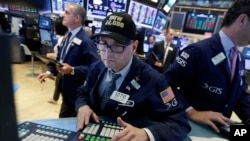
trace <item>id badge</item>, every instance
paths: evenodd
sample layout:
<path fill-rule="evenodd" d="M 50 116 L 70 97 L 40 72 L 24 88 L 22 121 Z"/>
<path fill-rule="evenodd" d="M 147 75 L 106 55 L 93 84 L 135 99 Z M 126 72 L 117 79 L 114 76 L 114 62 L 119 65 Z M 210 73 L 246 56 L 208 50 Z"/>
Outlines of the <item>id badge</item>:
<path fill-rule="evenodd" d="M 114 91 L 111 96 L 110 99 L 111 99 L 118 102 L 125 104 L 129 98 L 130 96 L 127 94 L 116 91 Z"/>

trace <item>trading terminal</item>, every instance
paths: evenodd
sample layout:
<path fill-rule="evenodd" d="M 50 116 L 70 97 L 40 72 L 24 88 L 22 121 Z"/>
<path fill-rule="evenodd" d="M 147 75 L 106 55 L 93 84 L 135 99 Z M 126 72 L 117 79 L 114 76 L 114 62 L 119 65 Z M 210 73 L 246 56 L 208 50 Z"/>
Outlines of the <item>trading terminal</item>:
<path fill-rule="evenodd" d="M 102 20 L 108 15 L 113 12 L 127 12 L 132 16 L 137 28 L 137 38 L 140 42 L 138 49 L 136 53 L 143 61 L 147 61 L 148 58 L 144 55 L 148 53 L 150 47 L 149 38 L 152 34 L 156 37 L 156 41 L 164 40 L 163 31 L 167 28 L 171 28 L 178 32 L 174 37 L 173 42 L 180 50 L 184 48 L 189 44 L 202 40 L 218 32 L 226 11 L 230 7 L 234 0 L 229 0 L 225 1 L 221 0 L 216 1 L 210 0 L 197 0 L 193 1 L 181 0 L 104 0 L 44 0 L 38 3 L 33 0 L 11 2 L 7 1 L 0 1 L 0 43 L 3 49 L 0 56 L 0 64 L 3 68 L 0 73 L 1 79 L 0 91 L 3 95 L 0 99 L 0 108 L 5 114 L 0 119 L 0 123 L 4 125 L 0 127 L 0 140 L 39 140 L 51 139 L 63 141 L 78 140 L 110 140 L 112 136 L 122 129 L 116 122 L 104 117 L 99 124 L 92 122 L 81 132 L 77 132 L 75 128 L 76 124 L 76 118 L 71 118 L 59 119 L 55 117 L 45 119 L 37 117 L 33 119 L 18 119 L 16 112 L 22 112 L 15 109 L 15 105 L 14 96 L 16 101 L 18 100 L 15 95 L 16 91 L 22 90 L 22 84 L 18 84 L 20 88 L 13 91 L 13 84 L 16 83 L 11 81 L 15 76 L 10 72 L 12 64 L 21 65 L 31 61 L 40 62 L 42 72 L 46 70 L 46 64 L 37 57 L 33 58 L 26 54 L 22 44 L 26 45 L 31 52 L 35 52 L 42 55 L 53 51 L 53 47 L 56 42 L 55 34 L 53 24 L 54 20 L 62 15 L 68 3 L 74 2 L 84 7 L 87 12 L 87 20 L 84 28 L 92 29 L 93 25 L 96 29 L 93 33 L 99 33 Z M 187 140 L 197 140 L 205 138 L 228 140 L 224 136 L 217 134 L 205 127 L 197 125 L 190 121 L 192 126 L 192 130 Z M 250 49 L 247 45 L 242 51 L 245 58 L 246 68 L 246 76 L 250 67 Z M 10 55 L 7 54 L 3 52 L 10 52 Z M 148 10 L 138 10 L 139 8 Z M 36 103 L 37 107 L 41 103 Z M 238 120 L 236 116 L 232 118 Z M 23 20 L 25 24 L 21 24 Z"/>

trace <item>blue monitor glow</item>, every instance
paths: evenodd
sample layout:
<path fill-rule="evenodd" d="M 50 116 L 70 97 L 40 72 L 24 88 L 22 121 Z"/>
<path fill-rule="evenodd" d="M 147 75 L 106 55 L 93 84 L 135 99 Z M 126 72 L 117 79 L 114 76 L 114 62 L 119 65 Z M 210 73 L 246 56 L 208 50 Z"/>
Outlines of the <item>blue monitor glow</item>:
<path fill-rule="evenodd" d="M 243 55 L 245 59 L 250 59 L 250 47 L 244 47 L 243 51 L 242 52 Z"/>
<path fill-rule="evenodd" d="M 137 2 L 131 0 L 130 3 L 129 7 L 128 14 L 131 15 L 136 25 L 139 26 L 149 28 L 151 29 L 152 28 L 156 17 L 157 11 L 157 9 L 141 3 Z"/>
<path fill-rule="evenodd" d="M 89 17 L 101 19 L 104 19 L 106 16 L 115 12 L 126 12 L 127 6 L 127 4 L 128 0 L 96 0 L 88 0 L 87 7 L 87 16 Z"/>
<path fill-rule="evenodd" d="M 250 47 L 244 47 L 243 51 L 242 52 L 243 55 L 245 60 L 245 68 L 246 70 L 250 70 Z"/>
<path fill-rule="evenodd" d="M 158 12 L 154 23 L 153 30 L 160 32 L 162 32 L 166 26 L 167 22 L 167 17 L 163 12 L 159 11 Z"/>
<path fill-rule="evenodd" d="M 51 31 L 53 26 L 52 25 L 52 21 L 53 23 L 52 19 L 46 16 L 39 15 L 38 23 L 38 27 L 42 29 L 45 29 Z"/>
<path fill-rule="evenodd" d="M 213 31 L 214 31 L 217 19 L 217 15 L 211 14 L 199 13 L 191 12 L 187 12 L 183 28 L 183 32 L 198 34 L 204 34 L 205 32 L 209 32 L 213 33 Z"/>
<path fill-rule="evenodd" d="M 63 14 L 66 8 L 69 3 L 76 3 L 82 6 L 84 6 L 83 1 L 84 0 L 52 0 L 52 13 L 61 14 Z"/>
<path fill-rule="evenodd" d="M 184 48 L 189 44 L 188 39 L 187 37 L 179 37 L 175 36 L 172 41 L 172 43 L 176 45 L 178 48 L 183 49 Z"/>

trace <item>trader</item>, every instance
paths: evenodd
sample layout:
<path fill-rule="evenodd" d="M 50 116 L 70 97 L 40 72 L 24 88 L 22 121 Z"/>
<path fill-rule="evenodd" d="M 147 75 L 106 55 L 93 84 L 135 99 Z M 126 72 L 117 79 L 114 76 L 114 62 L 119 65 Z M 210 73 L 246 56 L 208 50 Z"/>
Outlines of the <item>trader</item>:
<path fill-rule="evenodd" d="M 97 35 L 100 39 L 97 45 L 100 52 L 101 60 L 92 64 L 85 83 L 79 90 L 78 98 L 76 102 L 77 118 L 77 122 L 78 130 L 80 130 L 89 123 L 89 119 L 93 119 L 95 122 L 99 122 L 99 116 L 107 116 L 117 121 L 124 129 L 113 137 L 111 141 L 122 140 L 158 140 L 179 141 L 184 139 L 190 130 L 185 112 L 182 105 L 175 96 L 168 84 L 163 74 L 156 71 L 134 55 L 138 44 L 138 40 L 135 40 L 136 34 L 136 27 L 130 15 L 122 12 L 120 13 L 114 13 L 105 18 L 102 23 L 101 32 Z M 145 121 L 149 121 L 147 125 Z"/>
<path fill-rule="evenodd" d="M 178 49 L 177 46 L 172 43 L 172 41 L 174 37 L 175 33 L 174 29 L 168 28 L 170 29 L 166 29 L 165 34 L 165 40 L 156 42 L 155 43 L 151 52 L 151 54 L 148 61 L 151 66 L 155 69 L 162 73 L 165 72 L 174 61 L 176 57 Z"/>
<path fill-rule="evenodd" d="M 229 126 L 229 124 L 233 122 L 230 118 L 233 111 L 236 113 L 243 123 L 250 124 L 250 95 L 247 91 L 248 86 L 245 81 L 244 71 L 244 60 L 238 51 L 237 46 L 244 46 L 250 43 L 250 0 L 237 0 L 227 12 L 223 21 L 221 30 L 210 38 L 198 42 L 190 45 L 182 50 L 174 63 L 165 74 L 170 84 L 177 94 L 179 94 L 186 109 L 187 114 L 190 119 L 198 123 L 208 125 L 217 132 L 220 132 L 220 126 Z"/>
<path fill-rule="evenodd" d="M 97 49 L 94 43 L 83 29 L 82 27 L 85 19 L 86 18 L 86 14 L 85 10 L 81 6 L 74 3 L 70 3 L 67 7 L 65 12 L 63 16 L 63 22 L 62 22 L 64 26 L 68 27 L 69 30 L 61 44 L 58 50 L 57 60 L 61 62 L 64 65 L 61 67 L 57 67 L 57 70 L 63 75 L 62 80 L 61 86 L 62 90 L 62 103 L 59 116 L 60 118 L 65 117 L 72 117 L 76 116 L 75 107 L 75 103 L 77 91 L 78 87 L 85 81 L 88 70 L 91 63 L 95 62 L 98 58 Z M 38 76 L 38 79 L 41 83 L 45 81 L 45 78 L 49 77 L 51 70 L 50 72 L 42 73 Z"/>

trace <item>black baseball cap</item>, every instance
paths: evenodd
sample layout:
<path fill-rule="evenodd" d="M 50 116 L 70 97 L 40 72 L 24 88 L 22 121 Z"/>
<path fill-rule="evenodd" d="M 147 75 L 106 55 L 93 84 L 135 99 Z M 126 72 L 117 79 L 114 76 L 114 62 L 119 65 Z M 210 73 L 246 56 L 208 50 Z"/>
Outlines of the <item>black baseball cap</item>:
<path fill-rule="evenodd" d="M 115 40 L 119 43 L 125 45 L 129 44 L 131 40 L 135 40 L 136 38 L 136 26 L 130 15 L 124 12 L 119 12 L 111 14 L 105 18 L 102 22 L 101 30 L 99 34 L 94 35 L 95 37 L 102 36 L 107 36 Z"/>

